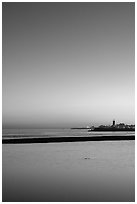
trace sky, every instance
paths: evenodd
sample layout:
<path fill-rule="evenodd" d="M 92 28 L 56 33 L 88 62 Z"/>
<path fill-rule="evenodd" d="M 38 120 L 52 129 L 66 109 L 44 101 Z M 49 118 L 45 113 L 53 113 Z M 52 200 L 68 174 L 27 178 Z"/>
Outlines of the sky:
<path fill-rule="evenodd" d="M 91 2 L 85 3 L 74 2 L 66 3 L 53 2 L 33 3 L 12 3 L 2 2 L 2 11 L 2 122 L 4 128 L 33 128 L 84 127 L 88 125 L 111 124 L 114 118 L 117 123 L 122 122 L 130 124 L 135 122 L 135 35 L 135 6 L 133 2 L 101 3 L 95 3 Z"/>

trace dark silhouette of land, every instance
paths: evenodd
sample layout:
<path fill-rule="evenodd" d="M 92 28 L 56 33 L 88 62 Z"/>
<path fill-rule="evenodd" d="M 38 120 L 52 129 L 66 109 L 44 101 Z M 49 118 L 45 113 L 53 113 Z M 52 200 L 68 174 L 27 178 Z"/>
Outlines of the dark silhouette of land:
<path fill-rule="evenodd" d="M 92 129 L 87 130 L 90 132 L 91 131 L 95 131 L 99 132 L 97 131 L 106 132 L 106 131 L 109 132 L 107 131 L 111 132 L 115 131 L 113 132 L 117 132 L 121 131 L 119 132 L 123 131 L 127 132 L 130 131 L 135 131 L 135 129 L 128 129 L 124 128 L 126 129 L 122 129 L 118 128 L 120 129 L 114 128 L 103 128 L 99 127 L 92 130 Z"/>
<path fill-rule="evenodd" d="M 75 127 L 70 129 L 75 129 L 73 130 L 77 129 L 75 130 L 79 129 L 81 130 L 82 129 L 89 129 L 91 128 L 83 127 Z"/>
<path fill-rule="evenodd" d="M 45 137 L 39 138 L 23 138 L 2 139 L 2 143 L 5 144 L 22 144 L 27 143 L 25 144 L 30 143 L 52 143 L 69 142 L 78 142 L 95 141 L 111 141 L 128 140 L 135 140 L 135 136 L 134 135 L 130 136 L 130 135 L 128 136 L 102 136 L 86 137 L 59 137 L 43 138 Z"/>
<path fill-rule="evenodd" d="M 115 131 L 119 131 L 117 132 L 122 131 L 135 131 L 135 125 L 129 125 L 122 123 L 116 124 L 114 119 L 112 125 L 101 125 L 97 127 L 92 126 L 88 131 L 103 131 L 101 132 L 108 131 L 112 132 Z"/>

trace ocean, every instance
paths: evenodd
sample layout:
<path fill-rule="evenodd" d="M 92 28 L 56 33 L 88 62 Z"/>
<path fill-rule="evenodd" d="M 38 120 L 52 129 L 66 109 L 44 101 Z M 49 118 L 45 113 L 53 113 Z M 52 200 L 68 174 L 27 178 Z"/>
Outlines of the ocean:
<path fill-rule="evenodd" d="M 59 136 L 67 137 L 78 136 L 76 137 L 85 136 L 95 136 L 112 135 L 117 136 L 117 135 L 121 136 L 128 135 L 135 135 L 135 133 L 134 131 L 124 132 L 90 132 L 89 133 L 87 129 L 3 129 L 2 132 L 2 137 L 5 138 L 25 138 L 32 137 L 30 138 L 37 137 L 61 137 Z"/>
<path fill-rule="evenodd" d="M 13 202 L 83 202 L 135 202 L 135 141 L 89 141 L 87 142 L 72 142 L 37 144 L 2 144 L 2 201 Z M 77 136 L 114 135 L 134 135 L 134 132 L 89 132 L 85 129 L 78 130 L 66 129 L 5 129 L 2 134 L 4 138 L 31 137 L 40 137 Z"/>

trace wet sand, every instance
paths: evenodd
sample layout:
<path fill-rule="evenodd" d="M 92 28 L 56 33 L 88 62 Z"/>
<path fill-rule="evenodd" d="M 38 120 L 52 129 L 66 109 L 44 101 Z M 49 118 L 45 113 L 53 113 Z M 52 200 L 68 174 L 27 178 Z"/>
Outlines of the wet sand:
<path fill-rule="evenodd" d="M 23 143 L 21 144 L 34 143 L 50 143 L 67 142 L 78 142 L 95 141 L 111 141 L 128 140 L 135 140 L 135 136 L 134 135 L 118 136 L 106 135 L 108 136 L 100 136 L 84 137 L 54 137 L 46 138 L 42 137 L 28 138 L 22 138 L 2 139 L 2 143 L 5 144 L 18 144 Z"/>

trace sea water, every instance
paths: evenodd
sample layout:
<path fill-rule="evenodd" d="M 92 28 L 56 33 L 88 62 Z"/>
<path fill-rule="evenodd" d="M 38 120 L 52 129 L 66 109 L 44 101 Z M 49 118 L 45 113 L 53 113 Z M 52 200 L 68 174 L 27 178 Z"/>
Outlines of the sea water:
<path fill-rule="evenodd" d="M 128 202 L 134 202 L 135 198 L 135 141 L 87 141 L 89 142 L 58 143 L 36 144 L 3 144 L 2 151 L 2 196 L 2 201 L 21 202 L 38 202 L 43 201 L 47 202 L 50 201 L 57 202 L 62 201 L 66 202 L 68 201 L 87 202 L 85 201 L 94 202 L 99 201 L 106 202 L 115 202 L 119 201 Z M 86 130 L 71 130 L 67 129 L 49 130 L 42 129 L 36 130 L 7 130 L 3 131 L 3 137 L 23 137 L 21 136 L 30 137 L 36 137 L 41 136 L 45 137 L 60 136 L 84 136 L 106 135 L 114 134 L 116 135 L 135 134 L 130 132 L 111 133 L 99 132 L 89 132 Z"/>
<path fill-rule="evenodd" d="M 135 132 L 130 131 L 114 132 L 89 132 L 88 129 L 3 129 L 2 134 L 3 138 L 19 138 L 24 137 L 22 138 L 35 137 L 58 137 L 62 136 L 64 137 L 79 136 L 77 137 L 84 136 L 94 136 L 113 135 L 115 136 L 135 135 Z"/>

